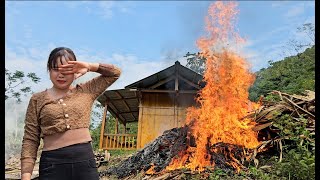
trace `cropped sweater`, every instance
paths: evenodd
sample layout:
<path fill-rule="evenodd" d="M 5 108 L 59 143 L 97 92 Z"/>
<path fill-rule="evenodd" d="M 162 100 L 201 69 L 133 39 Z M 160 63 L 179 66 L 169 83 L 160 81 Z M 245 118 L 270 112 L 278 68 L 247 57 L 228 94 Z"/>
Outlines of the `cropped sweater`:
<path fill-rule="evenodd" d="M 28 172 L 32 174 L 35 162 L 37 157 L 37 153 L 41 138 L 53 136 L 57 134 L 75 130 L 88 128 L 90 124 L 90 116 L 93 103 L 97 97 L 105 91 L 107 87 L 108 87 L 118 79 L 121 73 L 120 69 L 112 65 L 104 64 L 100 64 L 97 72 L 101 74 L 101 75 L 90 80 L 82 84 L 78 84 L 72 89 L 71 89 L 69 94 L 59 99 L 51 99 L 47 93 L 47 90 L 33 94 L 29 102 L 25 118 L 24 134 L 22 142 L 21 157 L 21 174 Z"/>

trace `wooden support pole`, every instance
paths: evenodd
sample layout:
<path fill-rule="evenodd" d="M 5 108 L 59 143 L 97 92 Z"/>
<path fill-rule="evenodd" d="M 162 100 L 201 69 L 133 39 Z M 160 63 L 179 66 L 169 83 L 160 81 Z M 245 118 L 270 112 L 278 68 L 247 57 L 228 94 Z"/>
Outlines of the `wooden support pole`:
<path fill-rule="evenodd" d="M 118 134 L 119 126 L 119 121 L 117 116 L 116 119 L 115 130 L 115 134 Z"/>
<path fill-rule="evenodd" d="M 143 111 L 142 100 L 142 95 L 140 90 L 139 92 L 139 108 L 138 123 L 138 132 L 137 137 L 136 141 L 137 139 L 136 149 L 140 149 L 141 147 L 141 141 L 142 121 Z"/>
<path fill-rule="evenodd" d="M 103 145 L 104 132 L 105 128 L 106 118 L 108 105 L 106 104 L 108 104 L 108 100 L 106 100 L 105 105 L 104 112 L 102 120 L 100 135 L 99 148 L 101 150 L 103 149 L 102 145 Z"/>
<path fill-rule="evenodd" d="M 175 91 L 178 91 L 179 89 L 179 82 L 178 75 L 176 72 L 175 81 Z"/>

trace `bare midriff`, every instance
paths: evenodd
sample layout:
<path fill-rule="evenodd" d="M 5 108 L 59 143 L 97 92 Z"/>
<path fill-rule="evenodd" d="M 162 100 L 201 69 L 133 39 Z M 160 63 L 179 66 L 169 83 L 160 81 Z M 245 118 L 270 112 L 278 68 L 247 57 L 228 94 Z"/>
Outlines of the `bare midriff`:
<path fill-rule="evenodd" d="M 58 149 L 64 147 L 75 144 L 88 142 L 92 140 L 91 137 L 90 133 L 88 128 L 81 128 L 77 129 L 74 129 L 66 131 L 62 133 L 57 133 L 52 135 L 46 136 L 43 139 L 43 143 L 44 143 L 42 152 L 43 151 L 46 151 Z"/>

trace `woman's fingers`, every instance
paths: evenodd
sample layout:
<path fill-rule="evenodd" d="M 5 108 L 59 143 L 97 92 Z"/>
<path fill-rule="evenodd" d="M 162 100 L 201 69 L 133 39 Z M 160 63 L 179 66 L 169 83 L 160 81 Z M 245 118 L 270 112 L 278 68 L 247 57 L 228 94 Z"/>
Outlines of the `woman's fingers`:
<path fill-rule="evenodd" d="M 66 64 L 62 65 L 58 65 L 58 70 L 63 73 L 70 73 L 68 74 L 72 73 L 75 73 L 76 71 L 73 64 Z"/>
<path fill-rule="evenodd" d="M 80 61 L 68 61 L 69 64 L 72 64 L 78 67 L 79 68 L 88 68 L 88 63 Z"/>
<path fill-rule="evenodd" d="M 68 61 L 69 65 L 70 64 L 76 65 L 82 63 L 78 61 Z"/>
<path fill-rule="evenodd" d="M 75 68 L 73 67 L 58 67 L 58 70 L 64 71 L 69 70 L 73 70 Z"/>
<path fill-rule="evenodd" d="M 66 75 L 74 74 L 76 72 L 72 71 L 64 71 L 66 72 L 61 72 L 61 74 Z"/>
<path fill-rule="evenodd" d="M 76 61 L 68 61 L 69 64 L 76 64 L 78 62 Z"/>
<path fill-rule="evenodd" d="M 76 79 L 86 74 L 87 70 L 87 63 L 74 61 L 66 61 L 65 57 L 62 56 L 60 59 L 60 56 L 57 62 L 58 64 L 58 69 L 61 73 L 62 74 L 66 75 L 73 74 L 75 75 L 75 79 Z"/>
<path fill-rule="evenodd" d="M 59 69 L 61 66 L 61 68 L 65 68 L 65 67 L 69 68 L 70 67 L 74 67 L 74 64 L 65 64 L 63 65 L 58 65 Z"/>

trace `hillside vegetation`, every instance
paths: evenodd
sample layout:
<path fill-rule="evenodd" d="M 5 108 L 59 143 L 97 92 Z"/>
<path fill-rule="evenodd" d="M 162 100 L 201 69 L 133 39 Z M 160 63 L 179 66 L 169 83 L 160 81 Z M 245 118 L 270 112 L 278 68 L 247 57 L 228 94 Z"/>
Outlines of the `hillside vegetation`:
<path fill-rule="evenodd" d="M 312 48 L 307 48 L 304 52 L 291 57 L 287 57 L 283 60 L 275 62 L 269 62 L 269 67 L 261 69 L 260 71 L 256 72 L 256 80 L 253 85 L 249 90 L 250 94 L 249 98 L 253 101 L 257 101 L 261 95 L 266 96 L 270 91 L 277 90 L 285 93 L 292 94 L 302 94 L 306 90 L 310 90 L 314 91 L 315 87 L 315 46 L 310 47 Z"/>

